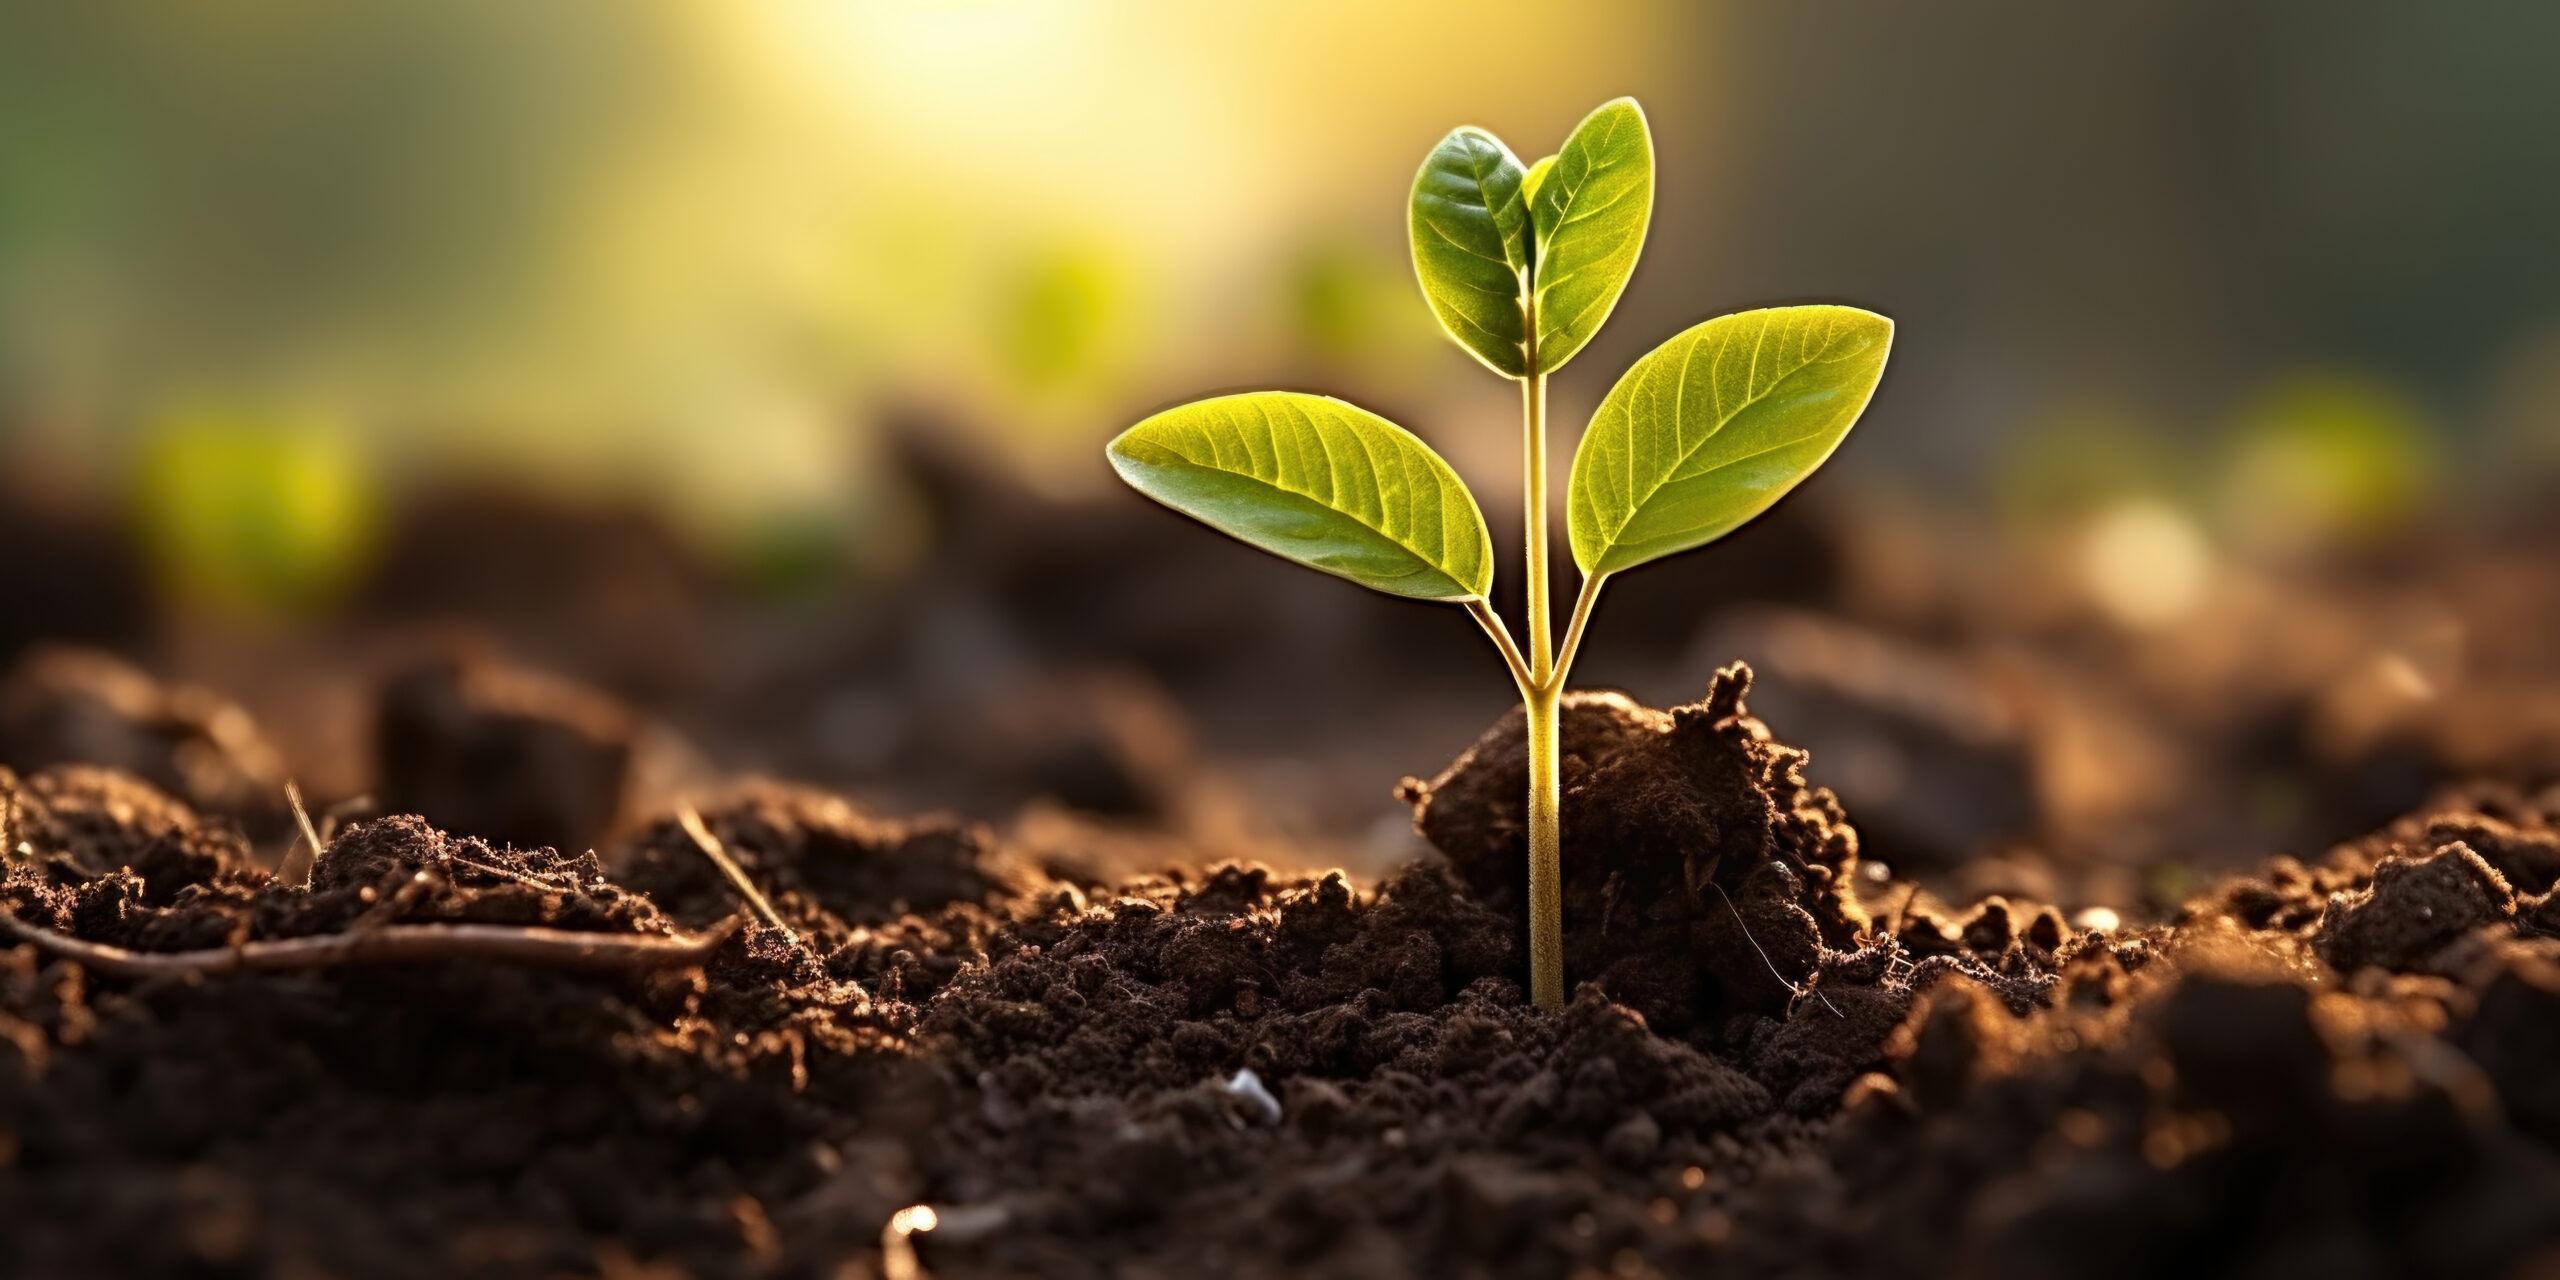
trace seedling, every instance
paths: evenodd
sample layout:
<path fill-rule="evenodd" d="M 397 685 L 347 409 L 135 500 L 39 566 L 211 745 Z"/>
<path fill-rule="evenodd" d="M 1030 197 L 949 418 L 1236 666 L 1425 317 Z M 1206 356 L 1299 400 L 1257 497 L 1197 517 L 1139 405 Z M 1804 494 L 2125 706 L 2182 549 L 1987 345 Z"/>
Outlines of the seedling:
<path fill-rule="evenodd" d="M 1606 396 L 1578 445 L 1567 487 L 1567 529 L 1581 582 L 1560 648 L 1551 641 L 1546 383 L 1604 323 L 1630 278 L 1649 224 L 1654 189 L 1652 144 L 1642 109 L 1621 97 L 1586 116 L 1557 153 L 1526 167 L 1491 133 L 1467 126 L 1448 134 L 1422 163 L 1407 215 L 1416 271 L 1427 302 L 1451 338 L 1523 391 L 1526 651 L 1489 604 L 1494 552 L 1479 506 L 1450 466 L 1411 432 L 1353 405 L 1322 395 L 1272 391 L 1223 396 L 1168 409 L 1126 430 L 1107 449 L 1117 474 L 1144 494 L 1255 546 L 1386 593 L 1464 606 L 1500 650 L 1524 703 L 1528 765 L 1527 825 L 1532 999 L 1542 1007 L 1563 1003 L 1559 727 L 1562 691 L 1602 586 L 1613 574 L 1717 540 L 1765 510 L 1829 457 L 1868 403 L 1886 362 L 1893 326 L 1885 317 L 1841 305 L 1777 307 L 1718 317 L 1690 328 L 1635 362 Z"/>

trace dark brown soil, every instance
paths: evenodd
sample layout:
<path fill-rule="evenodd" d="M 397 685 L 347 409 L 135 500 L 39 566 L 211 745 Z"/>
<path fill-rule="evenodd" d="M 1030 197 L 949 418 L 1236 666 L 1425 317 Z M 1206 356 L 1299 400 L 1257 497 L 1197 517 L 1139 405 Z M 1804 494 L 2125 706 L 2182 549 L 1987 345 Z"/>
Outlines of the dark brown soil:
<path fill-rule="evenodd" d="M 460 651 L 392 673 L 379 690 L 374 729 L 381 803 L 388 812 L 421 814 L 440 825 L 514 847 L 588 849 L 607 837 L 622 813 L 642 718 L 606 695 L 548 675 L 519 668 L 486 653 Z"/>
<path fill-rule="evenodd" d="M 2560 798 L 2474 788 L 2307 866 L 2284 859 L 2213 889 L 2161 925 L 2095 933 L 2023 899 L 1948 906 L 1862 870 L 1852 819 L 1745 708 L 1748 672 L 1730 668 L 1698 703 L 1661 713 L 1604 694 L 1576 698 L 1566 721 L 1570 1007 L 1539 1012 L 1522 999 L 1518 721 L 1506 719 L 1438 779 L 1407 785 L 1422 829 L 1447 857 L 1368 886 L 1231 864 L 1104 885 L 1022 859 L 981 827 L 879 818 L 829 794 L 743 783 L 702 804 L 703 823 L 764 890 L 790 929 L 746 929 L 700 967 L 594 976 L 471 959 L 282 976 L 110 981 L 25 944 L 0 952 L 0 1274 L 36 1276 L 865 1276 L 915 1259 L 934 1276 L 2517 1275 L 2560 1263 Z M 729 885 L 671 817 L 652 817 L 608 857 L 519 851 L 389 816 L 338 833 L 303 886 L 276 880 L 233 829 L 128 773 L 62 764 L 0 778 L 12 818 L 0 902 L 23 925 L 151 952 L 451 921 L 665 935 L 734 913 Z M 884 1238 L 895 1211 L 932 1204 L 936 1229 Z"/>
<path fill-rule="evenodd" d="M 68 646 L 38 646 L 0 673 L 0 765 L 24 772 L 64 763 L 86 763 L 121 768 L 201 811 L 282 830 L 284 762 L 245 709 L 209 689 L 167 684 L 100 650 Z"/>

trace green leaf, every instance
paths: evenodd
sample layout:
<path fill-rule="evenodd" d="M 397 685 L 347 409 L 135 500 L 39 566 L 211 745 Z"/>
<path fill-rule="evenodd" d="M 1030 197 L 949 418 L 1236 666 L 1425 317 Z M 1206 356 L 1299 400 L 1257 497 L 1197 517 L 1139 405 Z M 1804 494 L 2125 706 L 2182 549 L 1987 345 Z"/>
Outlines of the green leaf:
<path fill-rule="evenodd" d="M 1428 600 L 1473 601 L 1490 590 L 1494 562 L 1486 526 L 1474 499 L 1450 466 L 1417 437 L 1375 414 L 1329 397 L 1289 392 L 1256 392 L 1196 402 L 1159 413 L 1133 426 L 1109 444 L 1108 455 L 1119 476 L 1144 494 L 1259 548 L 1386 593 Z"/>
<path fill-rule="evenodd" d="M 1649 223 L 1654 185 L 1652 148 L 1644 113 L 1632 98 L 1619 98 L 1596 109 L 1577 126 L 1538 185 L 1531 210 L 1536 242 L 1535 300 L 1537 373 L 1554 372 L 1572 358 L 1607 319 L 1634 269 Z"/>
<path fill-rule="evenodd" d="M 1868 404 L 1887 359 L 1894 325 L 1884 316 L 1842 306 L 1802 306 L 1758 310 L 1713 319 L 1686 331 L 1637 361 L 1604 399 L 1578 449 L 1569 484 L 1568 527 L 1575 560 L 1586 574 L 1614 572 L 1716 540 L 1767 508 L 1825 461 Z"/>
<path fill-rule="evenodd" d="M 1451 336 L 1497 372 L 1516 378 L 1526 373 L 1524 297 L 1531 256 L 1528 207 L 1521 190 L 1523 171 L 1514 155 L 1492 134 L 1471 127 L 1454 130 L 1427 157 L 1416 176 L 1409 204 L 1409 231 L 1417 274 L 1430 307 Z"/>
<path fill-rule="evenodd" d="M 1524 175 L 1522 183 L 1522 192 L 1524 199 L 1532 202 L 1533 206 L 1538 189 L 1556 162 L 1557 157 L 1551 154 L 1530 165 Z"/>

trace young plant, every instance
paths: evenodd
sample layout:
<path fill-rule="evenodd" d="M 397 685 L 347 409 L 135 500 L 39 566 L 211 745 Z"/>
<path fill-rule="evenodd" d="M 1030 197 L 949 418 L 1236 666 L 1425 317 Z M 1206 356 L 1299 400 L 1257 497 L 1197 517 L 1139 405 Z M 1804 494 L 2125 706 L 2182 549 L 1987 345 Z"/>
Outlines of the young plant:
<path fill-rule="evenodd" d="M 1386 593 L 1465 606 L 1502 654 L 1522 698 L 1527 729 L 1530 958 L 1533 1001 L 1549 1008 L 1563 1003 L 1559 726 L 1562 691 L 1601 588 L 1612 574 L 1716 540 L 1765 510 L 1829 457 L 1866 406 L 1887 361 L 1892 321 L 1845 306 L 1770 307 L 1704 321 L 1639 359 L 1610 390 L 1581 439 L 1567 484 L 1567 528 L 1581 583 L 1560 648 L 1551 639 L 1546 381 L 1587 344 L 1625 290 L 1648 228 L 1654 189 L 1652 144 L 1642 109 L 1625 97 L 1592 111 L 1555 154 L 1526 167 L 1492 134 L 1469 126 L 1448 134 L 1423 162 L 1408 202 L 1409 233 L 1422 292 L 1448 334 L 1494 372 L 1520 383 L 1524 418 L 1526 650 L 1489 604 L 1494 554 L 1480 508 L 1451 467 L 1410 431 L 1336 398 L 1292 392 L 1241 393 L 1188 404 L 1148 417 L 1113 440 L 1107 454 L 1120 477 L 1144 494 L 1259 548 Z"/>

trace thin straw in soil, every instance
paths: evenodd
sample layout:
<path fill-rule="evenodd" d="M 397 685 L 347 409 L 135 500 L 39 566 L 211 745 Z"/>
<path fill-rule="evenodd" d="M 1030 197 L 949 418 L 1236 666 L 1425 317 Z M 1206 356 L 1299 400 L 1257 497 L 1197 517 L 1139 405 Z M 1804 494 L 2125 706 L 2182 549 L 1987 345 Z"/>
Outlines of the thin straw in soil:
<path fill-rule="evenodd" d="M 679 823 L 703 854 L 721 870 L 741 896 L 769 927 L 781 932 L 786 939 L 797 942 L 796 933 L 785 924 L 776 910 L 730 855 L 723 844 L 708 828 L 691 804 L 677 806 L 676 815 Z"/>
<path fill-rule="evenodd" d="M 310 851 L 307 861 L 302 855 L 305 843 L 297 842 L 278 866 L 277 879 L 283 883 L 299 887 L 307 886 L 311 872 L 325 851 L 324 842 L 311 821 L 303 798 L 296 783 L 289 778 L 283 786 L 302 838 Z"/>

